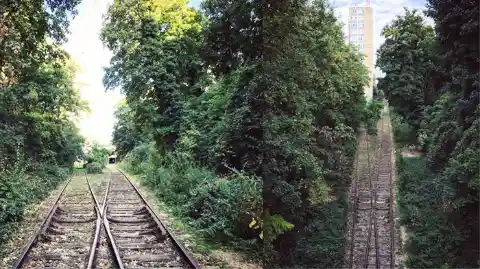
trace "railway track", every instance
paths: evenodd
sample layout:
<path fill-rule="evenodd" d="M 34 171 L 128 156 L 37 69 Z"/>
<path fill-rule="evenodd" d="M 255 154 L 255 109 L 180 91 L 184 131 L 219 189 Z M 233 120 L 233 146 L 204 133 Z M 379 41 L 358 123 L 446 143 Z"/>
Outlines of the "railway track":
<path fill-rule="evenodd" d="M 350 249 L 348 253 L 348 263 L 347 267 L 351 269 L 391 269 L 395 268 L 393 212 L 391 161 L 392 153 L 391 149 L 392 145 L 388 121 L 381 118 L 380 123 L 379 142 L 376 146 L 376 156 L 371 156 L 370 151 L 372 146 L 370 141 L 366 138 L 359 146 L 359 156 L 367 156 L 362 158 L 357 157 L 356 170 L 357 175 L 353 184 L 353 215 L 350 224 Z"/>
<path fill-rule="evenodd" d="M 185 249 L 170 233 L 160 221 L 134 185 L 130 182 L 124 174 L 119 172 L 112 172 L 112 177 L 104 206 L 103 214 L 105 226 L 109 237 L 115 250 L 115 254 L 120 261 L 120 268 L 136 269 L 159 268 L 168 268 L 172 269 L 189 268 L 199 268 L 197 262 L 189 255 Z"/>
<path fill-rule="evenodd" d="M 29 242 L 13 268 L 31 269 L 48 268 L 87 268 L 92 261 L 93 250 L 92 245 L 95 239 L 96 227 L 100 225 L 99 213 L 95 205 L 95 201 L 88 184 L 86 178 L 77 173 L 68 182 L 57 199 L 43 223 L 40 230 Z"/>
<path fill-rule="evenodd" d="M 182 245 L 161 222 L 137 189 L 121 171 L 111 171 L 107 185 L 103 183 L 93 188 L 85 174 L 76 173 L 69 181 L 61 192 L 40 229 L 29 242 L 12 269 L 39 269 L 70 268 L 121 269 L 143 269 L 154 268 L 161 269 L 200 268 L 196 261 L 188 253 Z"/>

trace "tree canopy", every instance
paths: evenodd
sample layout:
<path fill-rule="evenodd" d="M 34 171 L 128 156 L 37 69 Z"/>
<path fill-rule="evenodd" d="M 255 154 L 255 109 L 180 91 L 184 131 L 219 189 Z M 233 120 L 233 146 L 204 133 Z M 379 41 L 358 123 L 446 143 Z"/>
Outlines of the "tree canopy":
<path fill-rule="evenodd" d="M 382 31 L 386 38 L 378 53 L 377 65 L 387 74 L 380 82 L 379 87 L 387 94 L 394 111 L 402 116 L 407 125 L 398 125 L 397 130 L 409 125 L 414 126 L 408 129 L 409 142 L 419 143 L 425 156 L 419 160 L 412 160 L 401 158 L 399 186 L 402 207 L 406 214 L 404 221 L 413 235 L 405 246 L 408 253 L 407 266 L 414 268 L 477 268 L 479 259 L 479 228 L 478 213 L 480 177 L 478 167 L 480 160 L 480 144 L 478 138 L 480 109 L 479 102 L 479 84 L 478 29 L 479 24 L 478 11 L 478 1 L 428 0 L 426 14 L 435 20 L 435 32 L 423 22 L 422 17 L 414 11 L 406 11 L 406 15 L 397 18 Z M 397 139 L 400 145 L 407 142 Z"/>
<path fill-rule="evenodd" d="M 177 193 L 180 204 L 186 195 L 198 192 L 203 199 L 191 197 L 188 208 L 194 209 L 190 216 L 205 224 L 214 216 L 225 226 L 217 232 L 227 237 L 234 236 L 262 239 L 265 265 L 302 263 L 317 266 L 340 266 L 343 254 L 343 237 L 327 246 L 321 246 L 323 239 L 307 240 L 318 232 L 337 233 L 344 227 L 346 207 L 339 207 L 331 218 L 324 215 L 331 193 L 336 193 L 335 203 L 346 204 L 345 191 L 350 181 L 350 168 L 355 149 L 357 131 L 373 114 L 368 111 L 363 93 L 368 77 L 359 52 L 345 43 L 341 29 L 330 7 L 323 1 L 239 1 L 209 0 L 204 2 L 201 10 L 188 8 L 185 1 L 137 1 L 115 1 L 109 10 L 102 36 L 104 42 L 115 54 L 103 80 L 110 89 L 119 86 L 126 95 L 127 105 L 118 108 L 114 142 L 121 153 L 137 169 L 161 169 L 166 174 L 174 174 L 190 183 L 178 183 L 176 179 L 149 179 L 150 184 L 158 189 L 163 188 L 159 195 L 170 202 Z M 256 188 L 257 196 L 239 208 L 248 208 L 248 213 L 237 214 L 231 211 L 211 212 L 217 200 L 209 197 L 223 197 L 222 190 L 212 186 L 216 180 L 203 184 L 203 179 L 190 178 L 196 173 L 204 175 L 206 169 L 218 178 L 233 177 L 231 183 L 247 193 Z M 155 137 L 156 150 L 149 149 L 149 136 Z M 259 225 L 248 226 L 244 221 L 252 217 Z M 196 168 L 179 169 L 178 161 Z M 173 182 L 191 190 L 174 188 Z M 205 230 L 212 231 L 219 227 L 212 224 Z M 227 194 L 226 201 L 235 197 Z M 327 258 L 333 251 L 336 256 Z"/>
<path fill-rule="evenodd" d="M 75 68 L 68 55 L 60 46 L 66 39 L 67 29 L 70 16 L 75 14 L 75 8 L 80 1 L 74 0 L 42 0 L 10 1 L 2 1 L 0 19 L 0 172 L 0 244 L 4 243 L 9 233 L 15 227 L 14 222 L 20 220 L 27 205 L 41 198 L 60 181 L 65 179 L 74 162 L 82 155 L 83 138 L 79 135 L 79 131 L 73 122 L 80 111 L 86 109 L 86 104 L 80 100 L 79 94 L 73 83 Z"/>

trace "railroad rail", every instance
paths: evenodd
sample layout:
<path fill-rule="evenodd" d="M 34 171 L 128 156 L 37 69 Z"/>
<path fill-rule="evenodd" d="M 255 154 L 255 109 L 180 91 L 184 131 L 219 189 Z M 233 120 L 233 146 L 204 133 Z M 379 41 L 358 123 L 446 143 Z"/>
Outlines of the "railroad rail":
<path fill-rule="evenodd" d="M 392 190 L 391 160 L 392 154 L 392 139 L 390 135 L 390 126 L 387 120 L 382 117 L 380 124 L 379 140 L 376 146 L 376 156 L 371 156 L 370 149 L 372 146 L 367 138 L 363 137 L 364 141 L 359 144 L 358 154 L 355 166 L 356 168 L 356 176 L 353 183 L 354 200 L 353 203 L 353 214 L 350 226 L 350 247 L 348 255 L 348 263 L 347 267 L 351 269 L 391 269 L 395 268 L 394 238 L 394 224 Z M 358 158 L 363 155 L 367 158 Z"/>
<path fill-rule="evenodd" d="M 144 269 L 151 268 L 169 268 L 173 269 L 184 268 L 200 268 L 197 262 L 188 253 L 181 243 L 172 235 L 155 214 L 151 207 L 138 190 L 126 176 L 119 170 L 111 173 L 112 176 L 104 204 L 103 215 L 104 224 L 120 268 Z"/>
<path fill-rule="evenodd" d="M 95 199 L 93 195 L 90 191 L 90 187 L 87 180 L 83 180 L 80 173 L 75 173 L 69 180 L 58 196 L 48 215 L 44 220 L 39 230 L 30 240 L 17 261 L 12 268 L 17 269 L 60 268 L 88 268 L 91 266 L 93 253 L 92 244 L 96 239 L 95 233 L 100 224 L 99 213 L 95 204 Z M 76 184 L 71 184 L 73 179 Z"/>
<path fill-rule="evenodd" d="M 72 179 L 79 180 L 80 174 L 76 173 L 71 177 L 58 196 L 47 217 L 43 222 L 40 229 L 31 239 L 20 256 L 13 269 L 33 269 L 42 268 L 46 269 L 61 268 L 129 269 L 168 268 L 172 269 L 189 268 L 200 268 L 197 262 L 163 224 L 135 186 L 120 170 L 111 172 L 107 185 L 93 190 L 87 176 L 72 187 Z M 95 194 L 104 191 L 103 199 L 99 200 Z"/>

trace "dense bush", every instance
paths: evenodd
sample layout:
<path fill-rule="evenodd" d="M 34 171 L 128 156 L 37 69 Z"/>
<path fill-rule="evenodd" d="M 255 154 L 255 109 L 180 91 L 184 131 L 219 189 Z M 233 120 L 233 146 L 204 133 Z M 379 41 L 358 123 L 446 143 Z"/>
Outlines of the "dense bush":
<path fill-rule="evenodd" d="M 97 162 L 94 162 L 87 164 L 86 169 L 87 173 L 92 174 L 98 174 L 102 173 L 102 164 L 101 164 Z"/>
<path fill-rule="evenodd" d="M 377 123 L 380 119 L 382 115 L 383 104 L 384 105 L 383 101 L 373 100 L 366 106 L 366 113 L 365 111 L 366 118 L 364 121 L 366 124 L 366 128 L 369 135 L 376 135 L 378 131 L 377 128 Z"/>
<path fill-rule="evenodd" d="M 433 173 L 428 170 L 426 158 L 422 157 L 402 157 L 399 153 L 397 156 L 398 178 L 397 184 L 398 188 L 398 202 L 400 223 L 407 227 L 408 232 L 412 234 L 408 241 L 405 244 L 405 249 L 409 255 L 406 264 L 409 268 L 431 268 L 443 266 L 451 267 L 456 257 L 454 251 L 456 247 L 452 241 L 460 239 L 462 235 L 456 232 L 453 226 L 448 223 L 447 216 L 441 213 L 443 209 L 442 193 L 446 192 L 447 185 L 443 182 L 435 182 Z M 453 238 L 446 238 L 445 233 L 451 234 Z"/>
<path fill-rule="evenodd" d="M 56 187 L 58 183 L 66 179 L 69 172 L 67 168 L 61 168 L 55 165 L 51 165 L 31 162 L 26 161 L 20 154 L 12 166 L 7 168 L 2 160 L 0 166 L 0 246 L 7 241 L 10 234 L 15 228 L 17 222 L 23 219 L 24 212 L 27 206 L 40 200 L 51 190 Z"/>
<path fill-rule="evenodd" d="M 395 137 L 395 141 L 399 146 L 408 145 L 412 145 L 416 144 L 417 140 L 416 134 L 413 127 L 400 115 L 396 113 L 392 110 L 390 110 L 390 117 L 392 125 L 394 137 Z"/>
<path fill-rule="evenodd" d="M 413 141 L 416 137 L 424 153 L 424 157 L 417 159 L 399 159 L 399 202 L 402 221 L 412 235 L 405 245 L 408 256 L 406 263 L 411 268 L 478 268 L 480 260 L 480 245 L 478 239 L 480 233 L 479 206 L 480 171 L 478 167 L 480 160 L 480 141 L 477 136 L 480 124 L 478 49 L 478 1 L 467 0 L 458 5 L 458 1 L 448 0 L 428 0 L 426 14 L 435 20 L 435 37 L 429 26 L 422 25 L 422 18 L 413 12 L 407 12 L 405 16 L 396 18 L 383 32 L 386 36 L 386 41 L 379 51 L 378 63 L 386 74 L 379 87 L 384 88 L 395 113 L 392 118 L 397 142 Z M 419 34 L 429 34 L 421 38 Z"/>
<path fill-rule="evenodd" d="M 167 153 L 161 156 L 152 146 L 140 145 L 139 147 L 128 153 L 125 159 L 126 169 L 142 176 L 144 184 L 152 188 L 157 196 L 168 205 L 175 209 L 174 213 L 179 217 L 189 219 L 185 221 L 189 223 L 208 238 L 214 241 L 234 244 L 238 247 L 243 246 L 253 247 L 252 242 L 258 241 L 260 232 L 257 228 L 254 233 L 246 228 L 254 218 L 258 223 L 261 215 L 261 189 L 259 180 L 240 173 L 224 177 L 220 177 L 211 171 L 200 167 L 190 160 L 173 153 Z"/>
<path fill-rule="evenodd" d="M 100 166 L 100 169 L 103 169 L 105 167 L 108 160 L 109 152 L 109 150 L 95 143 L 92 147 L 90 151 L 85 155 L 85 159 L 87 162 L 84 166 L 88 169 L 89 164 L 95 163 Z"/>
<path fill-rule="evenodd" d="M 397 115 L 401 118 L 402 127 L 408 126 L 408 129 L 401 128 L 402 138 L 408 139 L 410 143 L 416 143 L 415 135 L 419 128 L 422 120 L 422 112 L 427 105 L 431 105 L 435 99 L 435 89 L 437 76 L 434 71 L 434 67 L 437 47 L 435 41 L 435 34 L 432 27 L 426 24 L 424 17 L 419 14 L 417 10 L 411 11 L 406 8 L 404 16 L 398 16 L 382 29 L 382 35 L 387 39 L 381 46 L 378 51 L 378 56 L 376 65 L 385 73 L 385 77 L 379 79 L 378 86 L 378 90 L 383 91 L 393 111 Z"/>

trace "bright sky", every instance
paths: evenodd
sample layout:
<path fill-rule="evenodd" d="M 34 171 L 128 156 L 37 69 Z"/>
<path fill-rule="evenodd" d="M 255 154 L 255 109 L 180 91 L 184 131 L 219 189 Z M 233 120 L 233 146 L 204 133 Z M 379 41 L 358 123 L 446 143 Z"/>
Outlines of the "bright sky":
<path fill-rule="evenodd" d="M 69 41 L 64 46 L 74 60 L 81 68 L 77 74 L 76 79 L 77 86 L 80 90 L 82 99 L 87 100 L 92 112 L 82 117 L 79 128 L 82 134 L 90 140 L 105 144 L 110 144 L 115 119 L 113 115 L 115 105 L 121 100 L 122 96 L 119 91 L 113 91 L 106 92 L 102 82 L 103 74 L 103 67 L 109 66 L 109 61 L 112 55 L 110 51 L 104 47 L 99 38 L 103 20 L 102 15 L 106 13 L 109 5 L 114 0 L 83 0 L 78 8 L 78 15 L 71 21 Z M 404 14 L 403 7 L 414 8 L 421 10 L 425 10 L 425 0 L 371 0 L 372 5 L 375 11 L 375 51 L 384 40 L 380 35 L 381 29 L 397 15 Z M 365 4 L 364 0 L 329 0 L 335 7 L 336 12 L 342 13 L 341 20 L 346 26 L 347 22 L 348 6 L 355 4 Z M 199 7 L 201 0 L 192 0 L 189 5 Z"/>

